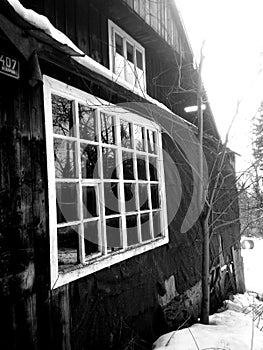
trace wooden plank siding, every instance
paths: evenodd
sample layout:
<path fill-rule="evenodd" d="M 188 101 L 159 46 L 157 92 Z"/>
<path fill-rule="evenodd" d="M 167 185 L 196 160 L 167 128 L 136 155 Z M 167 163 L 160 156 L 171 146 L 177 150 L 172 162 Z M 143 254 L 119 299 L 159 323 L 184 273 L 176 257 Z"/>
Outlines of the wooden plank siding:
<path fill-rule="evenodd" d="M 7 42 L 2 43 L 2 49 L 20 60 L 21 68 L 21 76 L 19 81 L 0 75 L 0 283 L 0 305 L 1 311 L 0 320 L 1 328 L 0 349 L 17 349 L 22 345 L 29 349 L 37 349 L 39 332 L 37 318 L 38 313 L 42 315 L 42 320 L 46 327 L 47 322 L 43 318 L 43 300 L 47 300 L 47 293 L 42 297 L 36 294 L 36 290 L 43 290 L 43 286 L 48 285 L 49 273 L 49 258 L 47 253 L 49 249 L 48 234 L 46 224 L 46 191 L 45 187 L 46 171 L 46 160 L 43 128 L 42 97 L 42 88 L 41 84 L 33 88 L 28 83 L 25 66 L 23 59 Z"/>
<path fill-rule="evenodd" d="M 175 5 L 171 4 L 171 0 L 122 0 L 134 11 L 150 26 L 174 49 L 179 53 L 181 52 L 186 60 L 189 53 L 189 48 L 186 42 L 184 37 L 180 33 L 178 16 L 176 19 L 175 14 L 174 6 Z"/>
<path fill-rule="evenodd" d="M 108 47 L 108 6 L 103 5 L 103 1 L 68 0 L 40 1 L 36 2 L 32 0 L 22 0 L 21 3 L 27 8 L 31 8 L 37 12 L 46 16 L 52 24 L 66 35 L 84 52 L 98 62 L 109 68 Z"/>

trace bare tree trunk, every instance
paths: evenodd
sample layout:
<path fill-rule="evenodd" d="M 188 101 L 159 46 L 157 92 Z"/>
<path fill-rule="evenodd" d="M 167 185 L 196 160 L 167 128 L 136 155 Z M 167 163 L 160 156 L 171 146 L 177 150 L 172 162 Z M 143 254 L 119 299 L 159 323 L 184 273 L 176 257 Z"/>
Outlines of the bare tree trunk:
<path fill-rule="evenodd" d="M 203 49 L 204 43 L 203 43 L 200 54 L 200 63 L 198 69 L 198 87 L 197 96 L 198 118 L 198 128 L 199 150 L 199 177 L 198 200 L 199 210 L 201 214 L 201 223 L 203 234 L 203 243 L 202 266 L 202 295 L 201 318 L 201 323 L 205 324 L 209 324 L 210 298 L 209 277 L 209 265 L 210 261 L 209 250 L 209 245 L 210 241 L 209 236 L 209 227 L 208 222 L 211 211 L 208 208 L 208 213 L 204 213 L 203 203 L 203 199 L 206 195 L 204 187 L 203 178 L 203 115 L 202 106 L 203 88 L 201 76 L 202 66 L 204 57 L 203 56 Z"/>
<path fill-rule="evenodd" d="M 202 324 L 209 324 L 210 299 L 210 275 L 209 266 L 210 262 L 209 247 L 209 229 L 208 220 L 209 216 L 208 215 L 204 215 L 201 219 L 203 234 L 203 243 L 202 266 L 202 299 L 201 314 L 201 318 L 200 320 Z"/>

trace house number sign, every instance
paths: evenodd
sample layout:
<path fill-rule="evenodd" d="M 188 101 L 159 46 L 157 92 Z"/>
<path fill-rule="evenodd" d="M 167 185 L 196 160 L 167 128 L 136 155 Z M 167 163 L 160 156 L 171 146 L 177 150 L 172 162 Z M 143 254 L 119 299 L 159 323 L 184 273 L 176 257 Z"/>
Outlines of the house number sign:
<path fill-rule="evenodd" d="M 15 58 L 12 57 L 5 54 L 0 53 L 0 74 L 3 74 L 12 77 L 16 79 L 19 79 L 20 75 L 20 68 L 19 61 Z"/>

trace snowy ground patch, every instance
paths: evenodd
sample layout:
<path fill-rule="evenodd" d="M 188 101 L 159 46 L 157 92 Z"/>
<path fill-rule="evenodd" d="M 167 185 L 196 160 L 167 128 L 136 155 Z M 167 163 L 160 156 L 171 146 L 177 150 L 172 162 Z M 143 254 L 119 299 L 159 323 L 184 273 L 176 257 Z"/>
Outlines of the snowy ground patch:
<path fill-rule="evenodd" d="M 223 308 L 216 313 L 210 316 L 210 325 L 195 324 L 191 327 L 165 334 L 159 338 L 153 345 L 153 350 L 243 350 L 263 350 L 263 302 L 259 301 L 253 294 L 246 293 L 244 294 L 238 294 L 233 296 L 232 300 L 227 300 Z"/>

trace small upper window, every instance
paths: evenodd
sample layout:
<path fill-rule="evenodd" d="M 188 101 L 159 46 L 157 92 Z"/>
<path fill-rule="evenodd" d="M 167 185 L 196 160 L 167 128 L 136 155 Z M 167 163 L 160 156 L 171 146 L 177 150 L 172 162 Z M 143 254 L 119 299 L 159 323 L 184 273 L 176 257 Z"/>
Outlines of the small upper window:
<path fill-rule="evenodd" d="M 145 52 L 143 47 L 116 25 L 111 21 L 109 21 L 109 31 L 110 63 L 110 67 L 113 72 L 119 77 L 123 79 L 129 83 L 133 86 L 144 92 L 146 90 L 145 77 Z"/>

